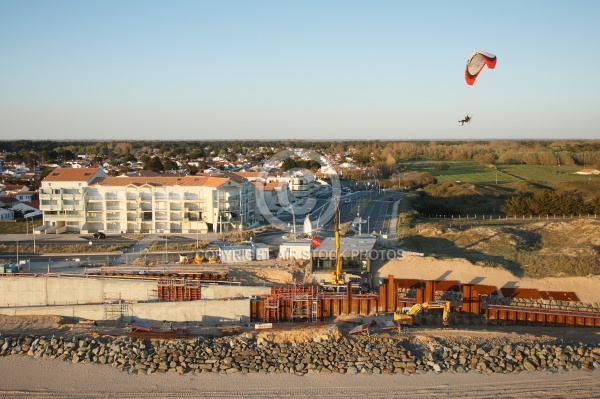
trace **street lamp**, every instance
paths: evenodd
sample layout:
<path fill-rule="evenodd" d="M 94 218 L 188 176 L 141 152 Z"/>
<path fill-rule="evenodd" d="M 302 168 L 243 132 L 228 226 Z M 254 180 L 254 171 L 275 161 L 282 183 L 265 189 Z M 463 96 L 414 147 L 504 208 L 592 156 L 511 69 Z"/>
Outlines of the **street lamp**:
<path fill-rule="evenodd" d="M 34 227 L 35 229 L 34 223 L 32 218 L 31 217 L 32 226 L 33 244 L 33 251 L 35 254 L 36 250 L 36 241 Z M 27 216 L 25 216 L 26 224 L 26 228 L 27 234 L 28 236 L 28 223 Z"/>
<path fill-rule="evenodd" d="M 368 216 L 368 232 L 366 233 L 371 234 L 370 231 L 370 216 Z"/>
<path fill-rule="evenodd" d="M 358 211 L 358 215 L 359 233 L 359 237 L 362 233 L 362 223 L 360 211 L 360 200 L 359 198 Z"/>
<path fill-rule="evenodd" d="M 19 263 L 19 241 L 16 241 L 16 262 L 18 266 Z"/>
<path fill-rule="evenodd" d="M 293 240 L 295 243 L 296 239 L 296 225 L 294 209 L 292 204 L 290 204 L 290 207 L 293 219 Z"/>

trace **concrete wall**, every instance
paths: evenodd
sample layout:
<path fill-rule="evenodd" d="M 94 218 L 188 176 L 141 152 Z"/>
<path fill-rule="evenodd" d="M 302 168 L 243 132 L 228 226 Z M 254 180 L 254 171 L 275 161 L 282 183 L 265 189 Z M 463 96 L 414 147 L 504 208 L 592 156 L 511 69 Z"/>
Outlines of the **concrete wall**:
<path fill-rule="evenodd" d="M 20 276 L 16 277 L 0 277 L 0 307 L 37 306 L 46 306 L 103 303 L 105 298 L 114 299 L 120 298 L 126 302 L 146 302 L 157 287 L 157 282 L 153 280 L 144 281 L 138 280 L 62 277 L 43 277 Z M 235 285 L 207 285 L 202 285 L 201 291 L 202 299 L 213 299 L 245 297 L 270 293 L 270 287 L 250 287 Z"/>
<path fill-rule="evenodd" d="M 182 322 L 194 321 L 212 324 L 227 322 L 240 322 L 247 323 L 250 319 L 250 299 L 238 299 L 236 300 L 209 300 L 177 302 L 134 303 L 129 305 L 130 316 L 123 321 L 128 321 L 132 318 L 148 320 Z M 12 307 L 0 307 L 0 314 L 9 315 L 55 315 L 96 320 L 103 320 L 105 316 L 105 305 L 68 305 L 70 306 Z"/>
<path fill-rule="evenodd" d="M 271 291 L 270 286 L 249 286 L 227 285 L 202 285 L 201 290 L 202 299 L 211 299 L 234 298 L 240 296 L 245 297 L 263 295 L 268 295 Z"/>
<path fill-rule="evenodd" d="M 42 277 L 20 276 L 16 277 L 0 277 L 0 307 L 16 306 L 56 305 L 102 303 L 105 298 L 120 298 L 126 301 L 147 301 L 150 290 L 156 290 L 157 286 L 156 281 L 136 281 L 112 279 L 62 277 Z"/>

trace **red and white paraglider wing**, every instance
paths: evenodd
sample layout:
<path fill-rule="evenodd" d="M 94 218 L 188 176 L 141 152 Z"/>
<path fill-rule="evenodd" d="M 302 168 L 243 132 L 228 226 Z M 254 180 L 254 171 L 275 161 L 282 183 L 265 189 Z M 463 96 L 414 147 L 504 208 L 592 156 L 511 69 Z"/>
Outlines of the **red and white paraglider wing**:
<path fill-rule="evenodd" d="M 490 69 L 494 69 L 497 59 L 495 55 L 488 53 L 480 51 L 474 51 L 469 58 L 466 65 L 465 76 L 466 81 L 468 85 L 473 85 L 478 76 L 482 69 L 486 66 Z"/>

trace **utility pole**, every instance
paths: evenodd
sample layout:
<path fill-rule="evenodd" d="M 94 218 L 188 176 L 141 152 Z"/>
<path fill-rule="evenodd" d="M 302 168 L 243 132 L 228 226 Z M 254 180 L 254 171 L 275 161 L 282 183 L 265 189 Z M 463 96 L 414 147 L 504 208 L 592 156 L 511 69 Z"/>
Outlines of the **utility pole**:
<path fill-rule="evenodd" d="M 358 211 L 359 227 L 359 236 L 361 235 L 362 231 L 361 217 L 360 210 L 360 200 L 359 198 Z"/>
<path fill-rule="evenodd" d="M 290 204 L 290 208 L 292 213 L 293 221 L 293 240 L 295 243 L 296 239 L 296 225 L 294 209 L 292 204 Z"/>

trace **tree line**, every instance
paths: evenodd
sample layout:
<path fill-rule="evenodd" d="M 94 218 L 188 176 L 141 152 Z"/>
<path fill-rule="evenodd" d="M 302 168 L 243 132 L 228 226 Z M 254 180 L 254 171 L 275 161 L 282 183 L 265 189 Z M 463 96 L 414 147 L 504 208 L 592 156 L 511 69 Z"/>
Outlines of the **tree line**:
<path fill-rule="evenodd" d="M 595 214 L 600 214 L 600 194 L 596 194 L 587 201 L 578 193 L 561 191 L 553 191 L 544 189 L 531 193 L 523 193 L 509 198 L 501 208 L 501 211 L 507 214 L 520 216 L 525 215 L 541 216 L 548 215 Z"/>

